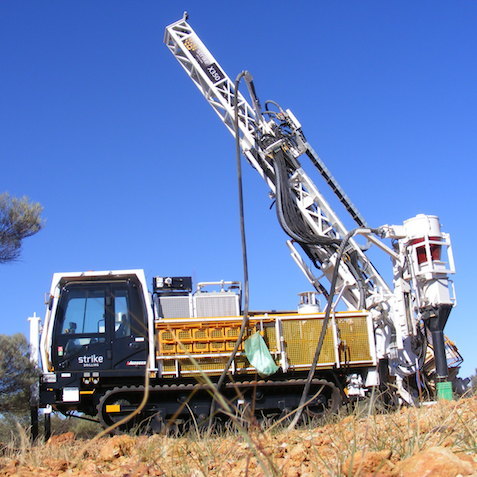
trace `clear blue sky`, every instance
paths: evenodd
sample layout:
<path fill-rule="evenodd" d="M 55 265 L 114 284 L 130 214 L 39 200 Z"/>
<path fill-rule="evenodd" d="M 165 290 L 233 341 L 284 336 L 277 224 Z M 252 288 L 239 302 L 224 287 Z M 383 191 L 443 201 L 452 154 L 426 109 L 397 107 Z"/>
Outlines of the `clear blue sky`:
<path fill-rule="evenodd" d="M 455 278 L 459 306 L 452 312 L 446 331 L 459 347 L 466 361 L 460 375 L 469 376 L 477 365 L 475 303 L 477 105 L 477 2 L 469 0 L 310 1 L 243 1 L 239 2 L 126 0 L 36 1 L 0 1 L 0 189 L 16 196 L 26 195 L 44 205 L 45 230 L 25 241 L 21 260 L 0 267 L 0 333 L 27 332 L 27 317 L 35 311 L 43 316 L 43 298 L 54 272 L 144 267 L 150 281 L 153 275 L 192 275 L 196 280 L 242 279 L 233 140 L 162 42 L 165 26 L 179 19 L 188 9 L 192 25 L 232 79 L 244 68 L 252 71 L 260 99 L 273 99 L 292 109 L 303 125 L 304 133 L 371 225 L 396 224 L 419 213 L 439 214 L 444 230 L 452 234 L 457 270 Z M 251 306 L 256 309 L 295 309 L 297 293 L 310 288 L 290 258 L 264 186 L 256 173 L 248 167 L 244 176 L 251 283 Z M 389 278 L 390 264 L 387 258 L 375 258 L 380 271 Z"/>

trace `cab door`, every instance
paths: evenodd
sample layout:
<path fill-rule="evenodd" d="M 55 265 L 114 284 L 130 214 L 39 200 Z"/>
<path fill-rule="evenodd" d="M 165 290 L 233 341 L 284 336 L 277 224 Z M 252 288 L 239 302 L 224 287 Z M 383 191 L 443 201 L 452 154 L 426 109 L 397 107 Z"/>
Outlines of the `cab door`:
<path fill-rule="evenodd" d="M 111 291 L 114 321 L 112 333 L 112 369 L 116 370 L 128 370 L 132 372 L 138 371 L 142 374 L 146 365 L 148 344 L 147 321 L 147 316 L 144 301 L 142 297 L 141 288 L 134 280 L 131 279 L 126 282 L 111 285 Z"/>
<path fill-rule="evenodd" d="M 96 283 L 68 283 L 62 289 L 56 317 L 53 336 L 52 363 L 55 369 L 73 371 L 78 370 L 91 371 L 111 369 L 112 362 L 111 343 L 109 338 L 110 334 L 111 308 L 110 292 L 107 284 L 97 284 Z"/>

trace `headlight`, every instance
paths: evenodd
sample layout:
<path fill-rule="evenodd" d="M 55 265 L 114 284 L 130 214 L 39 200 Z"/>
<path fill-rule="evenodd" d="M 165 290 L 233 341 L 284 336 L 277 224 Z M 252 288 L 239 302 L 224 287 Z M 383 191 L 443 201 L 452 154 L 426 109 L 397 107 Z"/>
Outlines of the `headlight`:
<path fill-rule="evenodd" d="M 56 383 L 57 381 L 57 377 L 55 373 L 46 373 L 42 375 L 41 379 L 43 383 Z"/>

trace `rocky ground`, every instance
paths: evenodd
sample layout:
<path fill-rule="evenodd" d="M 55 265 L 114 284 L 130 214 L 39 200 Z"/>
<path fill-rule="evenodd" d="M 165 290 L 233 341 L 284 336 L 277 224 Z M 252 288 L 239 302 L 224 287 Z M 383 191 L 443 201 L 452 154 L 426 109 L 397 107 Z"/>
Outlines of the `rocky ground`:
<path fill-rule="evenodd" d="M 359 476 L 477 476 L 476 438 L 477 434 L 477 396 L 457 401 L 445 402 L 419 408 L 404 408 L 394 413 L 385 415 L 354 415 L 335 419 L 323 425 L 292 431 L 274 429 L 269 431 L 250 430 L 246 433 L 230 432 L 221 437 L 207 437 L 192 433 L 186 437 L 175 438 L 158 435 L 134 437 L 123 435 L 89 441 L 79 440 L 71 433 L 54 436 L 48 443 L 31 447 L 24 438 L 20 448 L 3 444 L 4 451 L 0 461 L 0 476 L 95 476 L 128 477 L 151 476 L 184 476 L 191 477 L 214 476 Z"/>

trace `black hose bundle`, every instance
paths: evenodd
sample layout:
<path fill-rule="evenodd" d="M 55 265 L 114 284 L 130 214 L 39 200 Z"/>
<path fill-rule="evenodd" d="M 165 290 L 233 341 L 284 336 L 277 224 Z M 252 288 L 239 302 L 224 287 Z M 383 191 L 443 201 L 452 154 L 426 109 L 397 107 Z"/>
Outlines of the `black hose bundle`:
<path fill-rule="evenodd" d="M 301 212 L 299 211 L 294 194 L 290 187 L 285 155 L 281 147 L 273 155 L 273 162 L 275 171 L 276 201 L 276 211 L 279 222 L 284 231 L 294 240 L 301 244 L 314 245 L 336 246 L 340 244 L 341 240 L 335 238 L 319 236 L 313 231 L 305 221 Z"/>
<path fill-rule="evenodd" d="M 319 267 L 316 254 L 312 248 L 318 246 L 326 249 L 326 255 L 330 256 L 334 254 L 343 240 L 337 238 L 321 236 L 315 233 L 305 221 L 296 201 L 295 193 L 290 186 L 285 154 L 281 148 L 273 153 L 273 163 L 275 172 L 276 200 L 276 211 L 278 220 L 283 230 L 288 235 L 300 245 L 317 268 Z M 364 308 L 366 296 L 364 279 L 360 272 L 356 254 L 353 254 L 347 264 L 348 268 L 357 282 L 360 295 L 358 308 Z M 321 291 L 327 299 L 331 293 L 330 292 L 324 293 L 324 286 L 318 286 L 318 291 Z"/>

